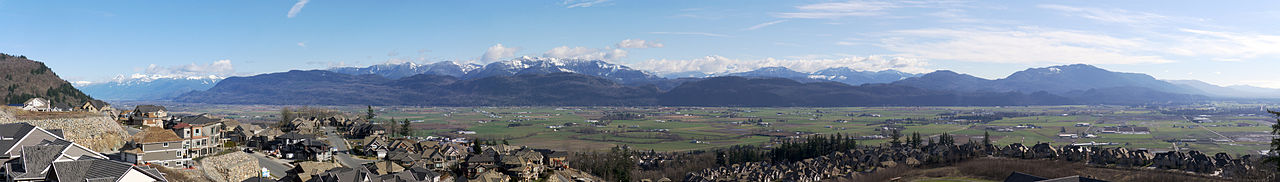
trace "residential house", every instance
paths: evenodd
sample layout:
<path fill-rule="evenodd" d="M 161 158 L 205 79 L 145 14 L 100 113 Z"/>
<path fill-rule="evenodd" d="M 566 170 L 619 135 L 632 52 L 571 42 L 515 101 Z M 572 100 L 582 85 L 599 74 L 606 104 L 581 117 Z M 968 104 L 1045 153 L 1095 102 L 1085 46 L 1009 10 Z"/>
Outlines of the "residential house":
<path fill-rule="evenodd" d="M 52 108 L 52 104 L 49 100 L 41 98 L 31 98 L 23 103 L 22 109 L 24 110 L 31 111 L 53 111 Z"/>
<path fill-rule="evenodd" d="M 251 124 L 239 124 L 234 126 L 226 126 L 230 127 L 229 131 L 224 133 L 224 138 L 228 139 L 229 141 L 234 142 L 241 144 L 247 144 L 250 139 L 257 134 L 264 131 L 262 127 L 257 125 Z"/>
<path fill-rule="evenodd" d="M 316 175 L 312 177 L 313 181 L 324 182 L 369 182 L 373 179 L 377 179 L 377 176 L 370 173 L 366 169 L 360 168 L 340 167 L 328 170 L 323 173 Z"/>
<path fill-rule="evenodd" d="M 561 169 L 569 168 L 569 163 L 567 162 L 567 158 L 570 154 L 568 152 L 560 151 L 556 151 L 544 149 L 534 149 L 546 157 L 545 158 L 545 165 L 552 168 Z"/>
<path fill-rule="evenodd" d="M 282 158 L 298 160 L 308 160 L 327 161 L 332 159 L 332 150 L 329 145 L 316 139 L 317 138 L 313 135 L 294 133 L 287 133 L 275 138 L 270 144 L 270 148 Z"/>
<path fill-rule="evenodd" d="M 48 181 L 63 181 L 70 182 L 77 181 L 96 182 L 100 181 L 105 182 L 163 182 L 167 181 L 163 174 L 153 168 L 142 166 L 135 166 L 130 164 L 98 158 L 81 158 L 77 160 L 54 162 L 49 170 Z"/>
<path fill-rule="evenodd" d="M 371 135 L 364 138 L 362 144 L 365 155 L 375 156 L 378 158 L 385 158 L 389 150 L 388 146 L 390 141 L 388 138 L 383 135 Z"/>
<path fill-rule="evenodd" d="M 211 117 L 203 114 L 197 115 L 176 117 L 169 122 L 170 128 L 183 139 L 183 146 L 188 149 L 188 153 L 195 158 L 212 154 L 217 153 L 218 148 L 224 141 L 222 135 L 224 129 L 222 119 Z"/>
<path fill-rule="evenodd" d="M 175 132 L 157 127 L 150 127 L 134 135 L 131 141 L 127 143 L 121 154 L 124 161 L 136 164 L 152 164 L 175 168 L 190 167 L 194 165 L 191 160 L 191 156 L 187 154 L 187 148 L 183 146 L 184 139 L 178 136 Z"/>
<path fill-rule="evenodd" d="M 535 179 L 543 170 L 543 165 L 544 157 L 540 153 L 528 148 L 523 148 L 510 155 L 502 155 L 501 158 L 503 163 L 503 167 L 509 172 L 524 179 Z"/>
<path fill-rule="evenodd" d="M 382 175 L 378 177 L 381 181 L 386 182 L 441 182 L 445 180 L 441 178 L 441 174 L 434 171 L 428 169 L 415 167 L 410 169 L 395 173 L 392 174 Z"/>
<path fill-rule="evenodd" d="M 46 181 L 51 164 L 55 162 L 75 160 L 89 158 L 107 159 L 106 156 L 62 138 L 60 131 L 56 130 L 47 130 L 24 123 L 0 124 L 0 148 L 6 149 L 6 155 L 0 157 L 3 161 L 4 178 L 13 181 Z"/>
<path fill-rule="evenodd" d="M 467 166 L 467 177 L 473 178 L 482 173 L 487 171 L 491 171 L 497 168 L 496 164 L 498 155 L 497 152 L 491 149 L 488 149 L 477 155 L 472 155 L 468 158 L 466 162 Z"/>
<path fill-rule="evenodd" d="M 129 115 L 129 119 L 132 125 L 142 125 L 152 127 L 163 127 L 164 123 L 164 120 L 169 118 L 168 112 L 166 108 L 162 106 L 152 105 L 138 105 Z"/>
<path fill-rule="evenodd" d="M 83 105 L 76 109 L 83 111 L 88 112 L 100 113 L 104 113 L 109 115 L 114 116 L 116 111 L 105 102 L 94 100 L 96 101 L 88 101 Z"/>

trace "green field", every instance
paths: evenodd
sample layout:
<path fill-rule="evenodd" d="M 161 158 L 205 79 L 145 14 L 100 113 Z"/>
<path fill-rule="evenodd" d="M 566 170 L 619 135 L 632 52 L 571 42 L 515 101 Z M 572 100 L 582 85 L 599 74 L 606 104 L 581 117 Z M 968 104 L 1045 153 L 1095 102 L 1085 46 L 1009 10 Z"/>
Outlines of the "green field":
<path fill-rule="evenodd" d="M 599 150 L 624 145 L 640 150 L 683 151 L 742 145 L 769 146 L 787 136 L 815 134 L 853 136 L 888 136 L 885 127 L 900 127 L 903 134 L 919 133 L 923 136 L 935 137 L 945 132 L 956 136 L 957 142 L 980 141 L 984 132 L 989 132 L 995 144 L 1050 142 L 1055 145 L 1067 145 L 1075 143 L 1116 143 L 1108 146 L 1156 151 L 1197 150 L 1208 153 L 1224 152 L 1235 155 L 1256 154 L 1267 147 L 1269 126 L 1276 120 L 1263 112 L 1233 113 L 1207 116 L 1217 122 L 1196 124 L 1183 117 L 1197 117 L 1193 115 L 1164 114 L 1160 109 L 1118 106 L 1035 106 L 1031 107 L 851 107 L 829 108 L 777 107 L 736 108 L 730 107 L 376 107 L 377 121 L 413 119 L 414 135 L 423 136 L 431 135 L 493 140 L 506 140 L 513 145 L 578 151 Z M 252 122 L 270 122 L 278 113 L 278 107 L 256 106 L 206 106 L 205 109 L 189 109 L 189 113 L 212 113 Z M 1149 128 L 1150 134 L 1120 134 L 1102 133 L 1102 127 L 1132 126 Z M 340 110 L 352 117 L 361 117 L 366 111 L 366 106 L 329 106 L 324 108 Z M 645 117 L 614 120 L 600 119 L 608 113 L 639 113 Z M 865 145 L 885 144 L 889 139 L 863 138 L 858 143 Z M 1079 138 L 1059 138 L 1064 129 L 1069 134 L 1081 134 Z M 1215 105 L 1177 106 L 1194 109 L 1215 107 Z M 457 135 L 458 130 L 476 131 L 475 135 Z M 1195 139 L 1195 142 L 1170 142 L 1181 139 Z M 1012 131 L 998 131 L 993 128 L 1012 128 Z M 1088 123 L 1092 126 L 1077 127 L 1076 123 Z M 1240 107 L 1257 109 L 1257 105 L 1245 105 Z M 1082 137 L 1090 133 L 1097 138 Z M 1018 127 L 1031 124 L 1036 127 Z"/>

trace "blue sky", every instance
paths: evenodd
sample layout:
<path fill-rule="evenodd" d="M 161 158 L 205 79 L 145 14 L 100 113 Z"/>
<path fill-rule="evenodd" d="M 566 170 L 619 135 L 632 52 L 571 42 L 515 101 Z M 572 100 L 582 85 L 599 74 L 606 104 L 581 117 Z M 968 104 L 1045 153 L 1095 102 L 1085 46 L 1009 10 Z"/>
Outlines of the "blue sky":
<path fill-rule="evenodd" d="M 695 72 L 711 73 L 741 71 L 768 66 L 783 66 L 806 72 L 828 67 L 850 67 L 861 70 L 895 69 L 912 72 L 951 70 L 987 78 L 999 78 L 1030 67 L 1085 63 L 1116 71 L 1147 73 L 1161 79 L 1195 79 L 1222 85 L 1249 85 L 1280 88 L 1280 60 L 1280 23 L 1280 1 L 1069 1 L 678 1 L 574 0 L 566 1 L 386 1 L 278 0 L 244 1 L 0 1 L 0 52 L 23 55 L 46 63 L 68 81 L 101 82 L 120 76 L 145 75 L 182 76 L 239 76 L 291 70 L 406 62 L 427 63 L 442 61 L 484 63 L 522 56 L 600 59 L 660 73 Z"/>

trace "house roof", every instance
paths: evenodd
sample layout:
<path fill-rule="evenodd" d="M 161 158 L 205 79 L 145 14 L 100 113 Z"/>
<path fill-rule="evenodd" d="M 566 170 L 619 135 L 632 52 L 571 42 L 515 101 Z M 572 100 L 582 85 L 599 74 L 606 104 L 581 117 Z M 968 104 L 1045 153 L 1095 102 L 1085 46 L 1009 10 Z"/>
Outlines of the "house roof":
<path fill-rule="evenodd" d="M 181 116 L 177 118 L 179 122 L 188 123 L 192 125 L 204 125 L 214 123 L 221 122 L 221 118 L 217 118 L 211 117 L 205 114 L 200 114 L 202 115 L 191 115 Z"/>
<path fill-rule="evenodd" d="M 1015 171 L 1016 172 L 1012 172 L 1009 176 L 1005 178 L 1004 182 L 1034 182 L 1048 179 L 1046 178 L 1045 178 Z"/>
<path fill-rule="evenodd" d="M 1039 182 L 1107 182 L 1107 181 L 1083 177 L 1076 175 L 1078 176 L 1071 176 L 1059 178 L 1036 181 Z"/>
<path fill-rule="evenodd" d="M 0 139 L 0 149 L 5 149 L 5 151 L 9 151 L 9 149 L 13 149 L 17 142 L 27 135 L 31 130 L 35 129 L 35 126 L 25 123 L 12 123 L 8 124 L 0 124 L 0 137 L 9 138 L 8 140 Z"/>
<path fill-rule="evenodd" d="M 256 177 L 251 177 L 253 178 L 249 178 L 242 181 L 240 182 L 276 182 L 278 181 L 270 178 Z"/>
<path fill-rule="evenodd" d="M 315 136 L 312 135 L 302 134 L 294 132 L 289 132 L 291 133 L 286 133 L 277 137 L 277 138 L 290 139 L 294 140 L 305 139 L 315 139 Z"/>
<path fill-rule="evenodd" d="M 168 142 L 183 141 L 183 139 L 175 134 L 173 131 L 166 130 L 159 127 L 150 127 L 132 136 L 132 141 L 136 143 L 149 143 Z"/>
<path fill-rule="evenodd" d="M 152 112 L 163 111 L 167 111 L 167 110 L 164 106 L 152 105 L 139 105 L 135 107 L 134 111 L 143 112 Z"/>
<path fill-rule="evenodd" d="M 21 157 L 23 164 L 23 169 L 25 169 L 25 173 L 17 176 L 17 178 L 42 178 L 45 176 L 43 172 L 52 162 L 60 156 L 62 150 L 66 146 L 44 145 L 37 145 L 35 146 L 24 146 L 22 150 L 23 156 Z"/>
<path fill-rule="evenodd" d="M 82 158 L 82 159 L 71 161 L 66 161 L 53 163 L 54 170 L 59 181 L 96 181 L 100 180 L 107 181 L 117 181 L 135 167 L 125 163 L 103 159 L 91 158 Z M 154 178 L 163 179 L 158 171 L 148 170 L 142 170 L 139 168 L 143 173 Z"/>

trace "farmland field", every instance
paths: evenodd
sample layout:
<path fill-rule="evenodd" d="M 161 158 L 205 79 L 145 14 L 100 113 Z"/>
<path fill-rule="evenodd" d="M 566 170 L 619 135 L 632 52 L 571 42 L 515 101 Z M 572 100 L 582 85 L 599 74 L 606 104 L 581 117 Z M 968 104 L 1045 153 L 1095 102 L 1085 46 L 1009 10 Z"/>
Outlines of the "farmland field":
<path fill-rule="evenodd" d="M 505 140 L 513 145 L 579 151 L 600 150 L 622 145 L 641 150 L 683 151 L 742 145 L 770 146 L 787 138 L 814 134 L 858 137 L 861 145 L 875 145 L 888 142 L 889 131 L 897 129 L 906 136 L 915 133 L 934 138 L 943 133 L 954 135 L 958 143 L 982 140 L 983 133 L 990 133 L 995 144 L 1048 142 L 1054 145 L 1067 145 L 1079 143 L 1107 144 L 1102 146 L 1149 150 L 1155 152 L 1178 150 L 1198 150 L 1209 153 L 1225 152 L 1233 155 L 1256 154 L 1267 147 L 1269 126 L 1276 121 L 1257 106 L 1239 106 L 1254 109 L 1212 110 L 1212 114 L 1176 113 L 1167 108 L 1112 106 L 1033 106 L 1029 107 L 866 107 L 820 108 L 787 107 L 765 108 L 699 107 L 376 107 L 377 122 L 411 120 L 415 136 L 445 136 L 498 141 Z M 250 122 L 273 122 L 279 106 L 188 106 L 183 113 L 212 113 Z M 1104 132 L 1104 127 L 1145 127 L 1150 133 L 1130 134 Z M 329 109 L 342 110 L 352 117 L 364 116 L 366 106 L 328 106 Z M 603 117 L 618 113 L 636 114 L 642 117 L 612 119 Z M 1210 105 L 1176 107 L 1193 110 L 1217 109 Z M 1194 123 L 1191 118 L 1211 119 L 1212 122 Z M 456 134 L 464 129 L 476 134 Z M 1060 137 L 1059 134 L 1074 134 L 1078 137 Z"/>

